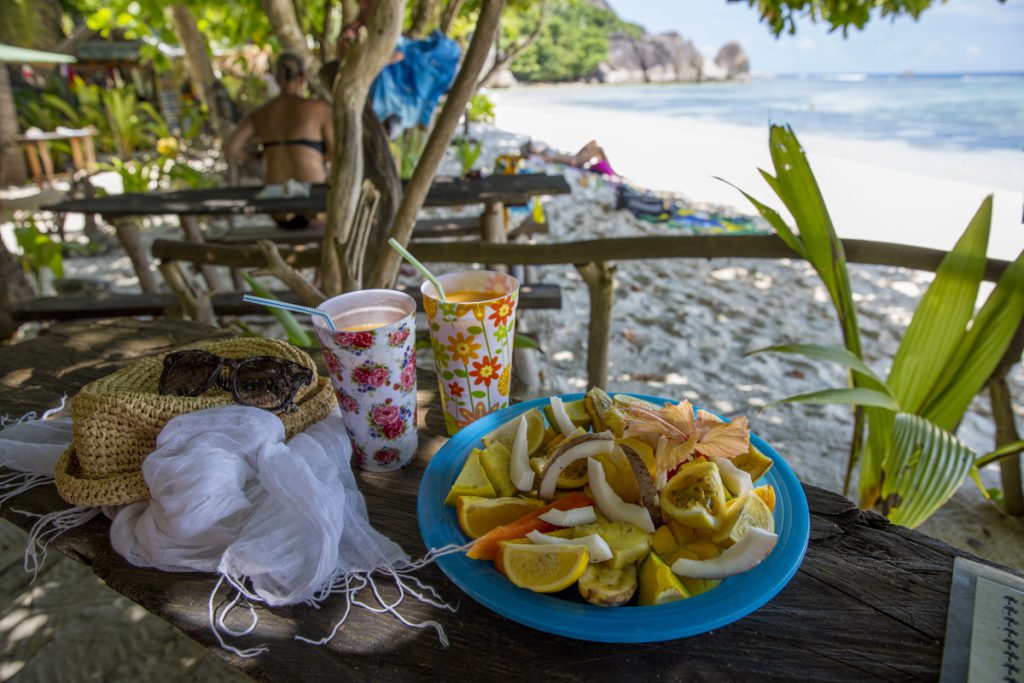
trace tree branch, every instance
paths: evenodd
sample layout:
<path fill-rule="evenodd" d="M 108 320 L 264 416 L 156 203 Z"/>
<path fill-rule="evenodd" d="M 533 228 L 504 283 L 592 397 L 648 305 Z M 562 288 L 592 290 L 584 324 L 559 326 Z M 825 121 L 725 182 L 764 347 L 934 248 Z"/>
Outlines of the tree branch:
<path fill-rule="evenodd" d="M 537 41 L 541 34 L 546 17 L 547 7 L 547 0 L 541 0 L 539 8 L 539 14 L 535 28 L 521 41 L 512 45 L 503 52 L 498 49 L 497 42 L 500 35 L 496 37 L 496 44 L 495 60 L 491 67 L 480 80 L 478 88 L 488 87 L 502 70 L 510 64 L 527 49 Z"/>
<path fill-rule="evenodd" d="M 296 269 L 287 263 L 282 256 L 276 244 L 269 240 L 259 240 L 258 245 L 267 262 L 266 272 L 275 277 L 300 297 L 305 305 L 315 307 L 328 298 Z"/>
<path fill-rule="evenodd" d="M 484 0 L 477 25 L 462 65 L 440 113 L 411 179 L 406 188 L 389 235 L 405 246 L 411 237 L 417 215 L 423 203 L 468 102 L 474 92 L 489 49 L 499 29 L 501 14 L 505 4 L 504 0 Z M 368 280 L 368 288 L 389 288 L 397 276 L 401 258 L 395 250 L 387 250 L 379 258 Z"/>
<path fill-rule="evenodd" d="M 362 115 L 372 82 L 383 67 L 389 62 L 399 35 L 403 11 L 403 0 L 378 0 L 370 13 L 361 4 L 358 17 L 353 17 L 356 3 L 344 2 L 346 24 L 339 38 L 338 49 L 341 61 L 338 75 L 334 82 L 333 105 L 334 144 L 327 205 L 327 219 L 321 255 L 321 284 L 326 294 L 334 296 L 343 290 L 340 247 L 348 238 L 364 173 Z"/>
<path fill-rule="evenodd" d="M 442 14 L 439 26 L 440 31 L 447 36 L 450 32 L 455 19 L 456 19 L 463 4 L 464 0 L 448 0 Z"/>
<path fill-rule="evenodd" d="M 437 22 L 438 18 L 438 12 L 440 5 L 440 0 L 420 0 L 417 4 L 415 12 L 409 32 L 409 36 L 415 38 L 422 38 L 426 36 L 429 28 Z"/>

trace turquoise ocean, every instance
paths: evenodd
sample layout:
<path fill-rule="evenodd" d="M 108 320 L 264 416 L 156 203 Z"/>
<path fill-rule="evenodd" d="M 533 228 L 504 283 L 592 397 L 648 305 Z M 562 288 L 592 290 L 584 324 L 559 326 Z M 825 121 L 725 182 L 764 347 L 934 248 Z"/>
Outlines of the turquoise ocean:
<path fill-rule="evenodd" d="M 856 139 L 898 140 L 923 149 L 984 151 L 995 150 L 1021 151 L 1024 146 L 1024 72 L 1008 73 L 932 74 L 804 74 L 755 77 L 748 82 L 551 88 L 543 97 L 552 104 L 626 112 L 633 111 L 666 116 L 703 119 L 726 124 L 763 127 L 770 123 L 790 124 L 802 134 L 817 134 Z"/>

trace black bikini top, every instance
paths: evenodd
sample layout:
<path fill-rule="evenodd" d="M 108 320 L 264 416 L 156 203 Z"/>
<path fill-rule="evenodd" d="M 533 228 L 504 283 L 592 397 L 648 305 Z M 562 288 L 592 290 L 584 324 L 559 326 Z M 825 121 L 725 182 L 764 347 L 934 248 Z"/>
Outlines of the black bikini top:
<path fill-rule="evenodd" d="M 265 142 L 261 145 L 265 149 L 272 146 L 297 145 L 301 145 L 306 146 L 317 151 L 323 156 L 326 152 L 326 147 L 323 140 L 301 139 L 290 139 L 288 140 L 281 140 Z"/>

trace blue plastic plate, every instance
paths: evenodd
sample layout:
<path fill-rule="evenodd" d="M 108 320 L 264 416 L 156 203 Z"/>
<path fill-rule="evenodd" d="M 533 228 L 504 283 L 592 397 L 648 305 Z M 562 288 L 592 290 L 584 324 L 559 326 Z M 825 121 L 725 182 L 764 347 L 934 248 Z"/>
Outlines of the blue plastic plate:
<path fill-rule="evenodd" d="M 809 537 L 809 514 L 805 494 L 791 468 L 773 448 L 752 433 L 751 442 L 774 461 L 774 467 L 758 482 L 771 484 L 776 491 L 775 523 L 779 541 L 772 553 L 754 569 L 726 580 L 713 590 L 694 597 L 660 606 L 603 608 L 557 595 L 538 594 L 515 586 L 496 571 L 492 562 L 472 560 L 461 553 L 440 557 L 438 563 L 447 576 L 473 599 L 501 615 L 537 630 L 583 640 L 607 642 L 653 642 L 688 637 L 721 627 L 752 613 L 776 595 L 792 578 L 804 557 Z M 428 549 L 469 542 L 458 525 L 454 508 L 444 506 L 444 500 L 472 448 L 482 447 L 482 437 L 519 414 L 548 402 L 547 397 L 517 404 L 478 420 L 449 440 L 430 461 L 421 482 L 418 501 L 418 519 L 422 537 Z M 633 394 L 637 397 L 661 404 L 668 403 L 667 399 Z M 560 397 L 565 401 L 579 400 L 584 394 L 568 394 Z"/>

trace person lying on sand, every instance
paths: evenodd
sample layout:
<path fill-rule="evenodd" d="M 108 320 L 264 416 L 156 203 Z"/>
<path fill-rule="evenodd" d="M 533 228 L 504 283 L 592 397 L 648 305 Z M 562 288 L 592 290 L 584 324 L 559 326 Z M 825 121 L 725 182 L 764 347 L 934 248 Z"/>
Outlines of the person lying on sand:
<path fill-rule="evenodd" d="M 333 128 L 331 110 L 327 103 L 306 97 L 307 79 L 303 62 L 296 54 L 281 53 L 274 67 L 275 79 L 281 90 L 280 94 L 246 116 L 231 135 L 225 146 L 225 156 L 229 159 L 243 161 L 262 160 L 264 184 L 279 184 L 291 180 L 312 183 L 323 183 L 326 179 L 326 162 L 330 159 L 333 143 Z M 274 219 L 281 227 L 290 228 L 304 227 L 310 223 L 309 217 L 302 215 L 274 215 Z M 261 143 L 261 153 L 254 152 L 251 145 L 255 140 Z"/>
<path fill-rule="evenodd" d="M 604 149 L 594 140 L 589 140 L 576 154 L 570 155 L 551 152 L 543 149 L 537 149 L 533 142 L 529 141 L 522 146 L 521 155 L 525 158 L 532 156 L 538 156 L 544 161 L 550 163 L 560 163 L 607 176 L 614 176 L 618 175 L 611 166 Z"/>

